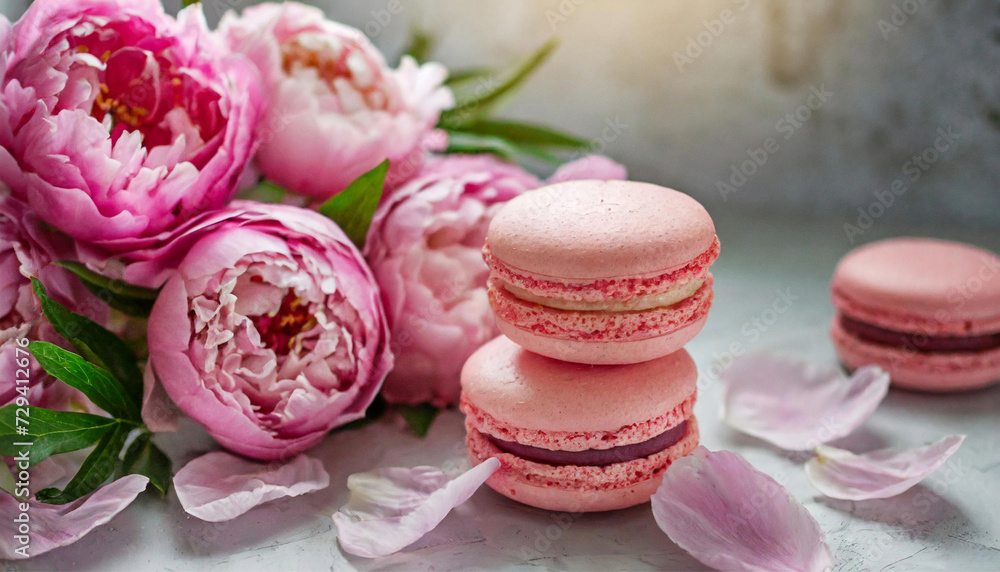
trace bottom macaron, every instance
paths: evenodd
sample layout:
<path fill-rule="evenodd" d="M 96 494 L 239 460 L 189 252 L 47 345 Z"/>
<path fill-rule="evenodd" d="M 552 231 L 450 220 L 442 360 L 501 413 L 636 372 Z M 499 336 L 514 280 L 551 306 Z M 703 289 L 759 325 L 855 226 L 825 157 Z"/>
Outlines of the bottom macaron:
<path fill-rule="evenodd" d="M 849 371 L 870 364 L 877 364 L 889 373 L 894 386 L 918 391 L 939 392 L 961 391 L 979 389 L 1000 381 L 1000 348 L 979 349 L 975 351 L 928 351 L 911 344 L 892 344 L 862 336 L 846 327 L 842 317 L 838 315 L 831 324 L 831 335 L 838 357 Z"/>
<path fill-rule="evenodd" d="M 602 465 L 549 464 L 535 461 L 502 450 L 490 439 L 478 431 L 468 421 L 466 443 L 472 463 L 476 465 L 491 457 L 497 457 L 502 465 L 487 481 L 487 485 L 497 492 L 521 503 L 548 510 L 576 513 L 605 511 L 625 508 L 648 502 L 662 480 L 663 473 L 673 461 L 688 454 L 698 445 L 699 433 L 696 418 L 692 416 L 683 424 L 683 432 L 675 443 L 651 455 L 626 461 Z"/>
<path fill-rule="evenodd" d="M 604 511 L 628 507 L 648 501 L 662 479 L 663 472 L 675 460 L 690 453 L 698 444 L 699 432 L 693 409 L 697 395 L 697 367 L 684 349 L 657 359 L 629 365 L 591 365 L 559 361 L 528 351 L 502 335 L 477 350 L 463 366 L 461 409 L 466 414 L 467 446 L 471 460 L 476 464 L 495 456 L 502 465 L 486 482 L 492 489 L 516 501 L 544 509 L 574 512 Z"/>

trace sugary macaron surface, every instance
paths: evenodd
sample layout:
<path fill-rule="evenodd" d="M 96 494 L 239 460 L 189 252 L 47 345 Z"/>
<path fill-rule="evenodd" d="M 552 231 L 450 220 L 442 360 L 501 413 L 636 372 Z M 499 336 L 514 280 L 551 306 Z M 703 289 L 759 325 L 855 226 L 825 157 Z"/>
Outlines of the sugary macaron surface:
<path fill-rule="evenodd" d="M 698 427 L 692 411 L 696 395 L 697 370 L 689 355 L 683 350 L 659 359 L 633 365 L 595 366 L 562 362 L 527 351 L 503 336 L 483 346 L 468 360 L 462 374 L 462 410 L 466 414 L 467 442 L 474 463 L 493 457 L 501 458 L 502 468 L 488 482 L 494 489 L 521 502 L 555 510 L 605 510 L 633 505 L 647 501 L 667 466 L 675 459 L 688 453 L 698 444 Z"/>
<path fill-rule="evenodd" d="M 1000 256 L 966 244 L 925 238 L 901 238 L 876 242 L 852 251 L 837 265 L 831 285 L 831 296 L 837 312 L 830 330 L 840 359 L 851 369 L 874 362 L 888 369 L 895 385 L 930 391 L 948 391 L 981 387 L 1000 379 Z"/>
<path fill-rule="evenodd" d="M 712 277 L 708 270 L 720 251 L 712 219 L 697 201 L 677 191 L 649 184 L 623 181 L 578 181 L 541 188 L 512 200 L 497 214 L 490 226 L 483 255 L 491 271 L 489 294 L 501 331 L 523 346 L 548 356 L 569 361 L 610 364 L 633 363 L 657 358 L 677 350 L 701 330 L 712 302 Z"/>

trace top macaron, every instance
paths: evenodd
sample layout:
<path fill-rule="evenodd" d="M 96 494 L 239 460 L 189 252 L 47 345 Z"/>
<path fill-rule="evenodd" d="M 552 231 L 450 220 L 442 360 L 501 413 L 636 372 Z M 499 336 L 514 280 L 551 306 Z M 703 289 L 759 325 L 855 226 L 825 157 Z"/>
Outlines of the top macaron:
<path fill-rule="evenodd" d="M 593 364 L 637 363 L 675 351 L 700 331 L 712 301 L 712 278 L 707 269 L 718 256 L 719 245 L 712 219 L 697 201 L 678 191 L 646 183 L 622 181 L 571 181 L 531 191 L 509 201 L 491 221 L 483 254 L 491 270 L 490 299 L 503 333 L 529 350 L 558 359 Z"/>

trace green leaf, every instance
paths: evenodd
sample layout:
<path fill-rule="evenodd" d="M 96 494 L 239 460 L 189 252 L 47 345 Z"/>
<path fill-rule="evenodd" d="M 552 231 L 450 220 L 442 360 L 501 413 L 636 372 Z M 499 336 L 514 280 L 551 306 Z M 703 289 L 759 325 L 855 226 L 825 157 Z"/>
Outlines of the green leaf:
<path fill-rule="evenodd" d="M 160 290 L 145 288 L 129 284 L 121 280 L 112 279 L 94 272 L 81 263 L 67 260 L 54 262 L 55 265 L 62 267 L 74 273 L 88 290 L 111 307 L 130 316 L 143 317 L 148 317 Z"/>
<path fill-rule="evenodd" d="M 271 181 L 265 180 L 259 183 L 255 186 L 241 193 L 240 198 L 244 200 L 252 200 L 265 203 L 282 203 L 285 197 L 288 193 L 288 190 Z"/>
<path fill-rule="evenodd" d="M 482 120 L 464 128 L 462 131 L 473 134 L 498 137 L 515 144 L 544 147 L 551 147 L 571 149 L 580 149 L 587 148 L 589 143 L 582 139 L 558 131 L 550 128 L 534 124 L 507 120 Z"/>
<path fill-rule="evenodd" d="M 29 343 L 29 349 L 46 373 L 81 391 L 96 405 L 116 418 L 141 421 L 140 410 L 137 404 L 129 397 L 121 383 L 113 377 L 109 371 L 85 360 L 80 356 L 47 342 L 33 341 Z"/>
<path fill-rule="evenodd" d="M 477 122 L 487 115 L 503 97 L 520 85 L 525 79 L 541 65 L 558 45 L 558 41 L 552 38 L 522 62 L 514 66 L 509 71 L 501 71 L 484 76 L 474 75 L 462 81 L 453 82 L 450 86 L 456 97 L 456 106 L 442 113 L 438 126 L 448 129 L 459 129 Z"/>
<path fill-rule="evenodd" d="M 510 161 L 515 161 L 526 157 L 530 157 L 549 164 L 557 165 L 563 162 L 561 158 L 547 151 L 542 147 L 526 145 L 518 145 L 500 137 L 467 133 L 459 131 L 449 131 L 449 143 L 445 153 L 489 153 Z"/>
<path fill-rule="evenodd" d="M 13 474 L 6 463 L 0 463 L 0 489 L 6 492 L 12 496 L 16 496 L 15 493 L 17 488 Z M 18 499 L 22 501 L 27 499 Z"/>
<path fill-rule="evenodd" d="M 116 473 L 116 478 L 130 474 L 139 474 L 148 477 L 151 484 L 160 492 L 161 497 L 165 495 L 171 482 L 172 472 L 172 463 L 165 453 L 152 442 L 152 433 L 144 432 L 135 439 L 126 452 L 121 465 Z"/>
<path fill-rule="evenodd" d="M 504 159 L 513 160 L 517 152 L 515 146 L 502 138 L 455 131 L 449 131 L 448 145 L 444 153 L 451 154 L 469 154 L 488 153 L 496 155 Z"/>
<path fill-rule="evenodd" d="M 134 354 L 122 340 L 112 333 L 86 317 L 69 311 L 66 307 L 48 297 L 45 288 L 39 280 L 32 278 L 33 289 L 40 300 L 45 317 L 59 334 L 73 345 L 76 349 L 87 361 L 107 369 L 124 387 L 127 393 L 137 406 L 141 404 L 143 392 L 143 379 Z"/>
<path fill-rule="evenodd" d="M 27 449 L 14 443 L 32 443 L 30 450 L 30 464 L 35 464 L 52 455 L 79 450 L 91 446 L 112 429 L 122 423 L 120 421 L 101 416 L 84 413 L 54 411 L 38 407 L 27 407 L 27 416 L 21 415 L 24 420 L 20 427 L 27 430 L 26 434 L 18 434 L 17 412 L 18 408 L 14 404 L 0 408 L 0 455 L 14 457 Z"/>
<path fill-rule="evenodd" d="M 466 68 L 468 69 L 453 70 L 449 70 L 445 85 L 449 85 L 456 84 L 471 80 L 482 78 L 488 78 L 494 71 L 490 68 Z"/>
<path fill-rule="evenodd" d="M 114 429 L 103 436 L 85 460 L 76 474 L 62 491 L 55 488 L 46 488 L 36 493 L 36 499 L 44 503 L 60 505 L 71 502 L 95 490 L 105 483 L 113 474 L 122 448 L 129 432 L 122 424 L 117 424 Z"/>
<path fill-rule="evenodd" d="M 376 167 L 356 179 L 346 189 L 330 199 L 319 208 L 319 212 L 336 222 L 352 241 L 360 250 L 364 249 L 368 229 L 381 198 L 390 161 L 385 160 Z"/>
<path fill-rule="evenodd" d="M 200 0 L 182 0 L 181 5 L 182 3 L 182 7 L 185 7 L 200 3 Z"/>
<path fill-rule="evenodd" d="M 432 423 L 440 411 L 429 403 L 414 405 L 407 405 L 397 406 L 400 412 L 412 432 L 416 435 L 422 438 L 426 436 Z"/>
<path fill-rule="evenodd" d="M 424 63 L 428 60 L 428 56 L 435 46 L 435 40 L 427 31 L 419 28 L 412 28 L 410 32 L 410 37 L 406 48 L 404 54 L 412 57 L 419 63 Z"/>

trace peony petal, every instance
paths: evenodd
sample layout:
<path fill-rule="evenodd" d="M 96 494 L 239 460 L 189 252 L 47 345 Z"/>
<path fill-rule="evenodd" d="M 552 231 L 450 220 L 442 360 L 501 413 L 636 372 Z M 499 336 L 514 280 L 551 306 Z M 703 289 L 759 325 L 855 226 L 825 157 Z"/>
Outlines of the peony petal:
<path fill-rule="evenodd" d="M 547 181 L 548 185 L 569 181 L 595 179 L 595 180 L 626 180 L 627 172 L 625 167 L 607 157 L 596 155 L 591 155 L 560 166 Z"/>
<path fill-rule="evenodd" d="M 333 516 L 340 544 L 345 551 L 355 555 L 370 558 L 392 554 L 411 544 L 436 527 L 452 509 L 466 501 L 500 466 L 499 459 L 491 458 L 450 481 L 448 475 L 432 467 L 398 468 L 384 468 L 370 472 L 351 475 L 347 481 L 351 494 L 349 503 Z"/>
<path fill-rule="evenodd" d="M 833 566 L 832 554 L 816 521 L 803 506 L 772 478 L 756 470 L 741 455 L 728 451 L 711 452 L 701 445 L 689 455 L 673 462 L 666 471 L 662 482 L 651 501 L 655 521 L 670 539 L 705 565 L 721 570 L 824 570 Z"/>
<path fill-rule="evenodd" d="M 952 435 L 929 445 L 906 450 L 892 449 L 883 449 L 860 455 L 844 450 L 826 446 L 816 447 L 817 456 L 806 463 L 807 478 L 814 487 L 828 497 L 850 500 L 862 500 L 888 498 L 905 492 L 942 466 L 958 449 L 965 439 L 965 435 Z"/>
<path fill-rule="evenodd" d="M 320 461 L 301 454 L 287 463 L 258 463 L 221 451 L 214 451 L 206 454 L 190 462 L 177 472 L 173 481 L 181 504 L 187 513 L 209 522 L 219 522 L 232 519 L 261 504 L 284 497 L 293 497 L 326 488 L 329 484 L 329 476 Z"/>
<path fill-rule="evenodd" d="M 84 497 L 65 505 L 52 505 L 29 500 L 27 514 L 30 521 L 30 547 L 25 552 L 18 538 L 18 523 L 14 520 L 21 512 L 18 499 L 0 491 L 0 513 L 5 515 L 0 526 L 0 559 L 22 559 L 39 555 L 59 547 L 74 543 L 94 529 L 108 522 L 132 502 L 146 487 L 149 481 L 147 477 L 139 475 L 128 475 L 106 485 Z"/>
<path fill-rule="evenodd" d="M 155 374 L 152 367 L 147 367 L 143 376 L 144 387 L 141 414 L 142 418 L 148 429 L 155 432 L 174 432 L 178 429 L 180 413 L 163 388 L 161 384 L 157 383 Z"/>
<path fill-rule="evenodd" d="M 739 357 L 723 375 L 726 385 L 722 420 L 734 428 L 788 450 L 806 450 L 847 435 L 868 419 L 887 394 L 890 376 L 875 365 L 858 368 L 849 379 L 836 370 L 824 370 L 810 363 L 793 361 L 762 353 Z"/>

